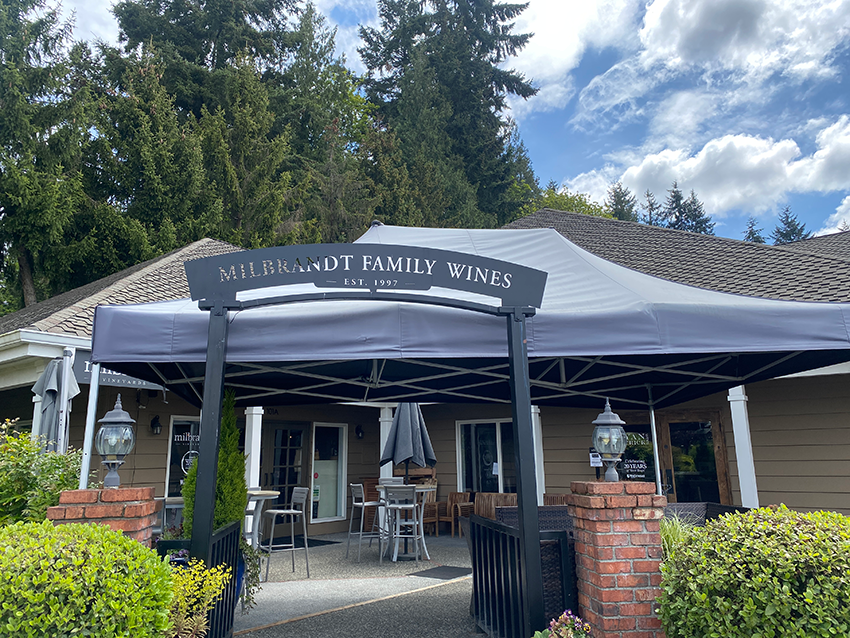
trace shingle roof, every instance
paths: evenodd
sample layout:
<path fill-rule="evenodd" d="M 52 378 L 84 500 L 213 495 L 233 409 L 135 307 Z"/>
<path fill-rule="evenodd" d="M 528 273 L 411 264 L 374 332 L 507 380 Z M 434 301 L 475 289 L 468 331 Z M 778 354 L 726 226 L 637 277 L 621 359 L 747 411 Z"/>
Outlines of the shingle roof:
<path fill-rule="evenodd" d="M 845 259 L 850 259 L 850 231 L 845 231 L 816 237 L 788 244 L 783 247 L 798 251 L 835 257 Z"/>
<path fill-rule="evenodd" d="M 724 238 L 661 228 L 643 224 L 544 209 L 509 224 L 504 228 L 552 228 L 580 247 L 599 256 L 627 267 L 658 277 L 694 286 L 732 293 L 769 298 L 812 301 L 850 301 L 850 260 L 828 255 L 818 249 L 828 243 L 819 239 L 801 242 L 793 246 L 770 246 Z"/>
<path fill-rule="evenodd" d="M 183 263 L 195 259 L 238 251 L 239 247 L 213 239 L 203 239 L 161 256 L 134 266 L 0 318 L 0 334 L 26 328 L 40 331 L 88 337 L 92 332 L 92 324 L 95 306 L 102 304 L 132 304 L 183 298 L 190 296 Z"/>

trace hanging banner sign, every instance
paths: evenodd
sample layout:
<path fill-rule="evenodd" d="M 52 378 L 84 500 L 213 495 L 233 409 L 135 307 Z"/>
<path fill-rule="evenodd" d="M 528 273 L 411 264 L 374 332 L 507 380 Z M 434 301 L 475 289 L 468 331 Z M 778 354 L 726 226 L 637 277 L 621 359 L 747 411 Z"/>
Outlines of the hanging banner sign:
<path fill-rule="evenodd" d="M 98 385 L 102 386 L 121 387 L 129 387 L 139 389 L 162 390 L 162 386 L 135 378 L 130 376 L 101 367 Z M 92 367 L 90 351 L 77 349 L 73 367 L 73 371 L 79 385 L 80 384 L 90 384 L 91 380 L 91 371 Z"/>
<path fill-rule="evenodd" d="M 240 291 L 292 284 L 311 283 L 320 288 L 380 291 L 422 291 L 437 287 L 471 292 L 501 299 L 503 305 L 540 307 L 548 274 L 542 271 L 512 263 L 465 253 L 418 247 L 377 244 L 317 244 L 268 248 L 226 254 L 186 262 L 185 267 L 192 300 L 234 299 Z"/>

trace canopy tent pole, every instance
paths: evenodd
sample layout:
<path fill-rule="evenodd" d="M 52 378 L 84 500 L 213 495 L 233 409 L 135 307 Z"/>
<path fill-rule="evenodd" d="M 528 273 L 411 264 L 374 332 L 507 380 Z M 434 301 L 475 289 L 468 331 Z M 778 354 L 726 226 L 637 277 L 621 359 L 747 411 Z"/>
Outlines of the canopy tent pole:
<path fill-rule="evenodd" d="M 745 393 L 745 387 L 741 385 L 730 389 L 727 394 L 730 405 L 741 494 L 741 503 L 743 507 L 759 508 L 759 501 L 747 406 L 748 398 Z"/>
<path fill-rule="evenodd" d="M 537 481 L 535 465 L 535 446 L 528 366 L 526 316 L 535 314 L 533 308 L 514 308 L 501 309 L 507 316 L 511 396 L 517 479 L 518 522 L 521 577 L 524 609 L 525 635 L 529 636 L 546 626 L 543 592 L 543 583 L 538 512 Z"/>
<path fill-rule="evenodd" d="M 197 462 L 196 489 L 190 550 L 190 556 L 203 560 L 206 564 L 209 560 L 213 532 L 220 431 L 224 385 L 228 329 L 228 308 L 219 300 L 210 310 L 203 396 L 203 406 L 201 415 L 199 456 Z"/>
<path fill-rule="evenodd" d="M 386 447 L 393 421 L 393 408 L 388 406 L 380 407 L 380 415 L 379 419 L 380 429 L 380 435 L 379 450 L 384 450 Z M 393 464 L 386 464 L 379 467 L 379 474 L 380 478 L 392 478 L 393 474 Z"/>
<path fill-rule="evenodd" d="M 537 500 L 538 506 L 542 506 L 545 490 L 545 476 L 542 429 L 539 406 L 532 406 L 532 418 L 535 447 L 535 460 L 537 493 Z"/>
<path fill-rule="evenodd" d="M 648 404 L 649 408 L 651 432 L 653 452 L 655 472 L 656 492 L 659 496 L 663 495 L 661 475 L 660 460 L 658 445 L 656 418 L 652 396 L 652 388 L 648 384 L 647 388 L 649 399 Z"/>
<path fill-rule="evenodd" d="M 99 392 L 100 363 L 93 363 L 91 371 L 91 375 L 87 408 L 82 460 L 79 483 L 79 489 L 87 489 L 89 476 L 91 471 L 91 463 L 93 442 Z"/>

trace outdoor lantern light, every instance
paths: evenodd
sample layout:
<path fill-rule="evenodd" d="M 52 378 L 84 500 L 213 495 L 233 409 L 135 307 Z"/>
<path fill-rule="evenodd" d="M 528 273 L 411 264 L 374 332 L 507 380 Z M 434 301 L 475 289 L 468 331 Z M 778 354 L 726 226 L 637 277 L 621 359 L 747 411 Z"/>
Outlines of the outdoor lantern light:
<path fill-rule="evenodd" d="M 95 447 L 102 458 L 102 462 L 109 470 L 104 480 L 104 487 L 119 487 L 120 479 L 117 470 L 124 462 L 124 457 L 132 451 L 135 443 L 135 436 L 133 426 L 135 422 L 126 411 L 122 409 L 121 396 L 119 393 L 114 409 L 108 412 L 103 418 L 98 421 L 101 425 L 95 439 Z"/>
<path fill-rule="evenodd" d="M 159 415 L 155 415 L 151 421 L 150 425 L 152 433 L 154 436 L 161 434 L 162 428 L 162 424 L 161 424 Z"/>
<path fill-rule="evenodd" d="M 593 445 L 607 467 L 605 474 L 605 481 L 615 482 L 620 480 L 616 470 L 616 466 L 625 450 L 627 442 L 625 430 L 622 426 L 626 424 L 616 413 L 612 412 L 608 398 L 606 401 L 604 411 L 598 415 L 597 419 L 592 422 L 595 426 L 593 433 Z"/>

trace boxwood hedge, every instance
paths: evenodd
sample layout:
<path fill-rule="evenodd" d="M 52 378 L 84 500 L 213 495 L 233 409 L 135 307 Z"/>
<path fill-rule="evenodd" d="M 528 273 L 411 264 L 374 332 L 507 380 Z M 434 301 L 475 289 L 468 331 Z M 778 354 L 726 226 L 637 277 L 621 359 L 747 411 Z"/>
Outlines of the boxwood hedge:
<path fill-rule="evenodd" d="M 104 638 L 125 637 L 141 638 L 161 636 L 169 625 L 168 611 L 172 595 L 170 569 L 151 549 L 102 525 L 84 524 L 53 525 L 48 521 L 41 523 L 21 523 L 0 528 L 0 635 L 10 638 L 92 636 Z"/>
<path fill-rule="evenodd" d="M 775 510 L 765 508 L 722 517 L 708 522 L 704 528 L 696 528 L 678 543 L 662 565 L 662 593 L 658 601 L 658 611 L 668 638 L 718 638 L 833 637 L 850 635 L 850 519 L 834 512 L 797 513 L 782 507 Z"/>

